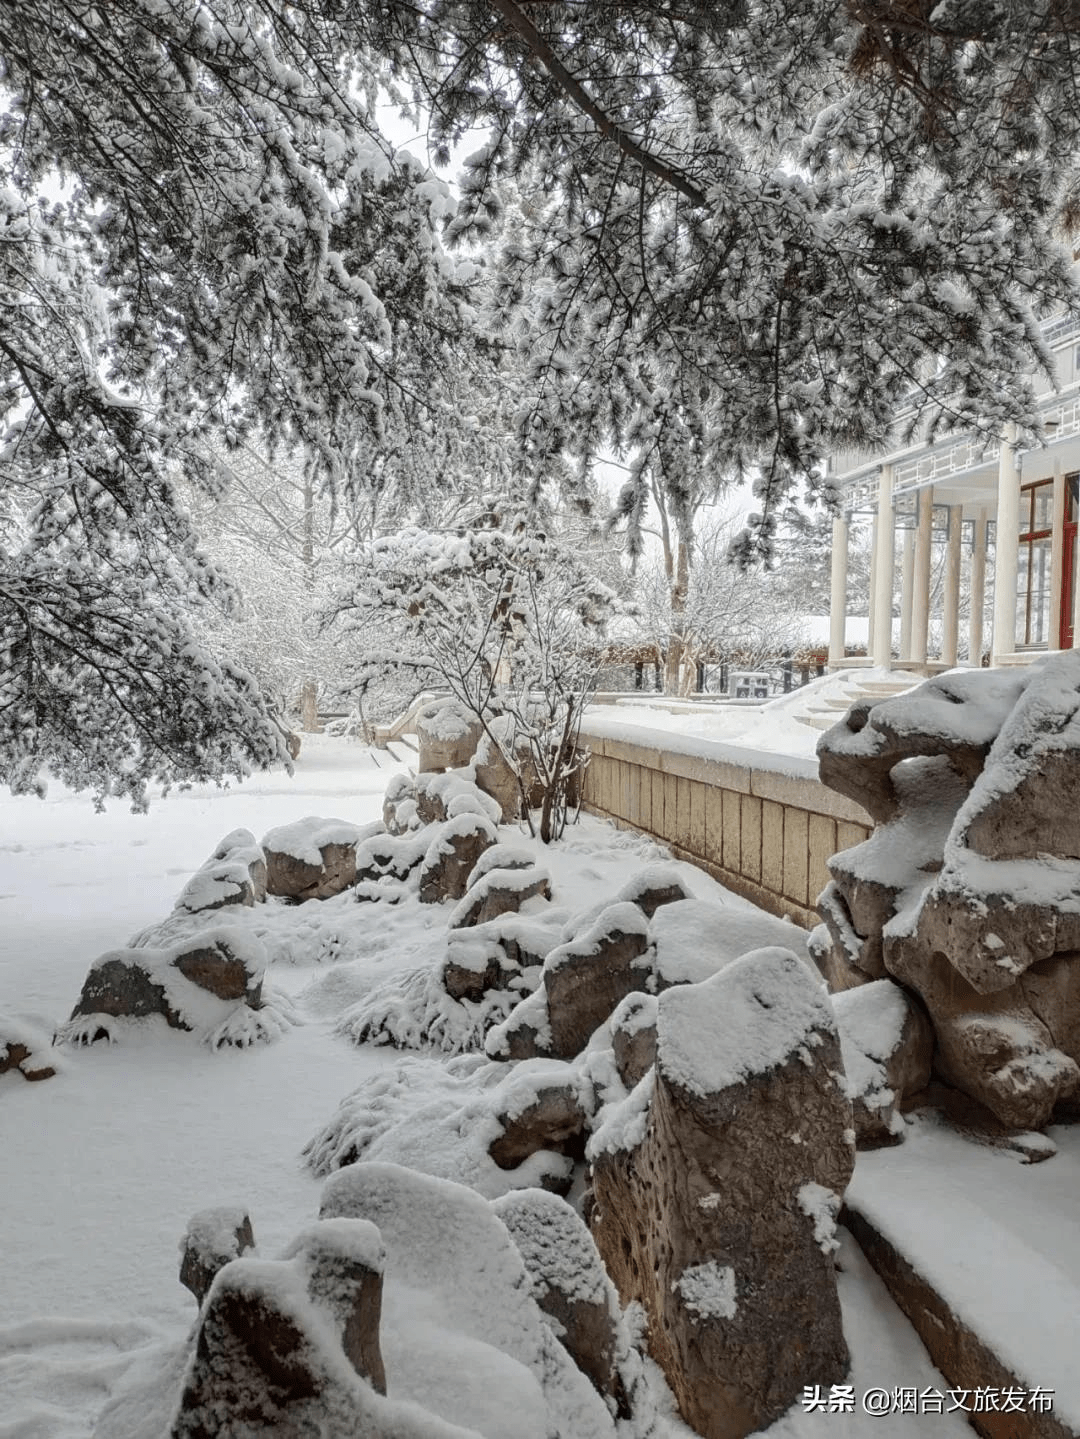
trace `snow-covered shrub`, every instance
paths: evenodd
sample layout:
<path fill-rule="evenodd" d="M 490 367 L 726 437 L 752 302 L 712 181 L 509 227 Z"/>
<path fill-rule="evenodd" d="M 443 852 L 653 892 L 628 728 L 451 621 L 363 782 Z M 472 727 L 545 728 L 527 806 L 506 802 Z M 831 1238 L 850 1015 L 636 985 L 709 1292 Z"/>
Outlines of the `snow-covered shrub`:
<path fill-rule="evenodd" d="M 355 585 L 339 606 L 347 628 L 360 650 L 357 684 L 375 675 L 406 671 L 451 693 L 452 741 L 469 719 L 478 728 L 489 777 L 482 786 L 497 792 L 504 810 L 518 810 L 533 828 L 530 809 L 540 807 L 539 835 L 545 842 L 562 834 L 582 764 L 578 743 L 581 714 L 595 683 L 598 659 L 597 638 L 618 603 L 613 592 L 595 579 L 575 553 L 542 535 L 524 514 L 490 509 L 474 516 L 474 524 L 446 533 L 412 527 L 373 542 L 361 556 Z M 393 634 L 396 644 L 371 646 L 372 626 L 380 635 Z"/>

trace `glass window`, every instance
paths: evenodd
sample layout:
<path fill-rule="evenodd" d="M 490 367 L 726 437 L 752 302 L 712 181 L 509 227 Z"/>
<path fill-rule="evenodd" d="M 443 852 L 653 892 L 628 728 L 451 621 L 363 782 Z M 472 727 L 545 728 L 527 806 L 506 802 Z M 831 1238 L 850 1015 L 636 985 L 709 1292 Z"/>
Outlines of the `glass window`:
<path fill-rule="evenodd" d="M 1018 647 L 1047 647 L 1049 640 L 1051 605 L 1050 583 L 1053 503 L 1053 480 L 1024 487 L 1021 491 L 1019 545 L 1017 579 L 1016 643 Z"/>

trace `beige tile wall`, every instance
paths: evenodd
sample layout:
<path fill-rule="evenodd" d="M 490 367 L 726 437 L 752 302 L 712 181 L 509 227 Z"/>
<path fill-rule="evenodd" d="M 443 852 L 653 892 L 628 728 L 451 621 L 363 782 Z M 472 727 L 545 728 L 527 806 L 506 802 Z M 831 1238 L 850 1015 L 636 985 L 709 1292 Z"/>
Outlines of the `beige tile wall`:
<path fill-rule="evenodd" d="M 860 808 L 813 780 L 686 755 L 675 755 L 630 743 L 585 737 L 592 753 L 584 788 L 584 809 L 654 836 L 668 844 L 676 854 L 704 868 L 720 882 L 774 914 L 787 916 L 808 928 L 817 923 L 816 898 L 828 881 L 827 860 L 831 855 L 860 842 L 870 833 L 871 820 Z"/>

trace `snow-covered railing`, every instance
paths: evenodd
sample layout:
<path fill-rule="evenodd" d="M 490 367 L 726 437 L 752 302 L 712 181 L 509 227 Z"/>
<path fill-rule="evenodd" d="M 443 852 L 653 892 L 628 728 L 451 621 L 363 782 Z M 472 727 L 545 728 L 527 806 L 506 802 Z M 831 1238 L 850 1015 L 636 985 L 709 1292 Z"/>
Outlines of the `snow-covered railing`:
<path fill-rule="evenodd" d="M 586 717 L 581 740 L 592 754 L 584 785 L 584 808 L 665 842 L 680 857 L 699 865 L 725 886 L 771 912 L 808 927 L 817 923 L 815 901 L 829 879 L 826 863 L 830 855 L 858 843 L 870 833 L 871 819 L 861 808 L 819 783 L 816 761 L 634 725 L 632 736 L 617 721 Z"/>

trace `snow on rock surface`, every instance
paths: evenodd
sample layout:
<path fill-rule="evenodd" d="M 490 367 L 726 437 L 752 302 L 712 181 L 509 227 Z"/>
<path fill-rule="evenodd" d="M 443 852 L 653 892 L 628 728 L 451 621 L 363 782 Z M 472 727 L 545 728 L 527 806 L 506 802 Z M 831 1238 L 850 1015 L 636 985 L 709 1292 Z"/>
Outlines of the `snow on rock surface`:
<path fill-rule="evenodd" d="M 572 1207 L 560 1197 L 537 1190 L 518 1190 L 493 1202 L 492 1208 L 508 1230 L 520 1254 L 530 1280 L 533 1295 L 564 1347 L 598 1392 L 626 1405 L 617 1363 L 627 1346 L 616 1294 L 587 1227 Z"/>
<path fill-rule="evenodd" d="M 697 984 L 747 952 L 770 946 L 781 946 L 806 959 L 807 932 L 789 921 L 754 910 L 740 910 L 711 901 L 688 898 L 659 907 L 652 920 L 648 934 L 654 947 L 657 989 L 663 989 L 678 984 Z"/>
<path fill-rule="evenodd" d="M 192 1292 L 200 1306 L 219 1269 L 256 1246 L 250 1216 L 245 1209 L 236 1205 L 200 1210 L 189 1221 L 185 1235 L 180 1244 L 181 1262 L 179 1278 L 181 1283 Z"/>
<path fill-rule="evenodd" d="M 862 1147 L 893 1142 L 903 1135 L 904 1125 L 899 1110 L 900 1100 L 924 1089 L 930 1080 L 934 1033 L 924 1010 L 899 986 L 886 978 L 835 995 L 832 1002 L 841 1043 L 846 1091 L 852 1102 L 857 1140 Z"/>
<path fill-rule="evenodd" d="M 673 1283 L 685 1307 L 700 1318 L 721 1320 L 734 1318 L 738 1310 L 735 1273 L 734 1268 L 711 1261 L 685 1269 Z"/>
<path fill-rule="evenodd" d="M 647 989 L 653 973 L 652 953 L 649 947 L 649 920 L 635 902 L 623 901 L 605 907 L 590 927 L 566 943 L 552 950 L 544 961 L 542 974 L 550 1025 L 552 1053 L 568 1059 L 583 1051 L 593 1031 L 607 1019 L 620 1000 L 633 991 Z"/>
<path fill-rule="evenodd" d="M 533 1297 L 521 1254 L 489 1204 L 471 1189 L 391 1164 L 368 1162 L 339 1171 L 324 1186 L 320 1215 L 368 1219 L 377 1226 L 387 1248 L 382 1337 L 390 1393 L 405 1391 L 447 1419 L 476 1428 L 487 1439 L 547 1438 L 590 1439 L 614 1435 L 613 1420 L 597 1394 L 551 1334 Z M 441 1381 L 455 1368 L 456 1382 L 447 1395 Z"/>
<path fill-rule="evenodd" d="M 658 1013 L 658 1060 L 668 1081 L 697 1096 L 716 1095 L 733 1086 L 766 1075 L 797 1057 L 810 1066 L 814 1051 L 837 1029 L 825 987 L 793 953 L 775 946 L 745 954 L 704 984 L 671 988 L 660 997 Z"/>
<path fill-rule="evenodd" d="M 25 1085 L 14 1072 L 1 1080 L 0 1115 L 7 1151 L 20 1157 L 5 1172 L 4 1322 L 0 1326 L 0 1430 L 68 1439 L 155 1439 L 168 1432 L 187 1359 L 192 1300 L 176 1281 L 176 1240 L 192 1212 L 224 1193 L 246 1196 L 265 1252 L 275 1254 L 308 1224 L 317 1206 L 317 1181 L 295 1158 L 317 1124 L 356 1086 L 412 1067 L 417 1073 L 382 1106 L 358 1102 L 349 1116 L 355 1128 L 377 1129 L 395 1113 L 446 1100 L 446 1125 L 422 1128 L 414 1150 L 464 1143 L 482 1173 L 504 1187 L 520 1177 L 495 1165 L 474 1141 L 466 1104 L 491 1097 L 507 1070 L 478 1056 L 443 1061 L 402 1058 L 387 1048 L 344 1045 L 332 1033 L 343 1012 L 380 987 L 439 970 L 447 951 L 446 922 L 392 874 L 397 904 L 355 905 L 349 892 L 315 905 L 232 905 L 213 913 L 215 928 L 258 939 L 283 990 L 293 995 L 307 1022 L 276 1044 L 241 1055 L 214 1053 L 162 1025 L 129 1027 L 123 1046 L 58 1054 L 47 1042 L 85 974 L 85 955 L 113 948 L 135 930 L 135 948 L 165 949 L 205 928 L 207 915 L 170 910 L 179 884 L 196 870 L 224 830 L 242 826 L 254 834 L 327 808 L 362 825 L 378 816 L 392 762 L 349 741 L 310 735 L 294 776 L 263 774 L 227 791 L 199 785 L 141 817 L 111 805 L 103 815 L 54 786 L 47 801 L 0 796 L 1 948 L 14 1034 L 32 1032 L 59 1073 L 49 1085 Z M 445 1420 L 413 1401 L 440 1386 L 445 1397 L 486 1387 L 493 1432 L 505 1433 L 523 1383 L 535 1400 L 536 1378 L 514 1363 L 504 1371 L 474 1362 L 490 1351 L 461 1346 L 436 1325 L 429 1333 L 415 1397 L 390 1375 L 388 1400 L 346 1373 L 343 1381 L 367 1408 L 358 1431 L 383 1439 L 474 1439 L 488 1429 Z M 580 913 L 601 894 L 607 904 L 640 869 L 663 855 L 653 842 L 586 818 L 547 853 L 555 901 L 539 914 L 495 922 L 517 927 L 533 968 L 556 943 L 569 912 Z M 871 1385 L 946 1385 L 857 1252 L 845 1245 L 839 1282 L 859 1393 Z M 1075 1170 L 1071 1131 L 1060 1131 L 1055 1162 L 1032 1169 L 1003 1161 L 1029 1187 L 1009 1188 L 993 1177 L 982 1186 L 981 1202 L 1001 1198 L 995 1234 L 972 1235 L 973 1247 L 1000 1259 L 1016 1234 L 1053 1264 L 1068 1265 Z M 637 1392 L 654 1394 L 661 1413 L 619 1427 L 624 1439 L 687 1437 L 655 1365 L 647 1359 Z M 806 1415 L 799 1403 L 773 1427 L 778 1439 L 805 1439 L 810 1433 L 862 1439 L 865 1415 Z M 590 1086 L 613 1097 L 626 1093 L 601 1032 L 580 1061 Z M 695 897 L 722 897 L 710 878 L 681 864 L 670 866 Z M 910 1417 L 875 1419 L 873 1432 L 908 1439 Z M 923 1229 L 930 1234 L 948 1199 L 934 1193 L 924 1204 Z M 1058 1196 L 1054 1210 L 1027 1210 L 1033 1184 Z M 356 1408 L 338 1430 L 325 1408 L 315 1417 L 333 1434 L 357 1433 Z M 567 1439 L 589 1432 L 572 1405 L 558 1432 Z M 1022 1298 L 1028 1292 L 1022 1269 L 1000 1286 Z M 55 1175 L 78 1173 L 78 1206 Z M 706 1219 L 719 1209 L 717 1188 L 700 1194 Z M 934 1418 L 934 1433 L 957 1433 L 953 1415 Z M 641 1344 L 640 1308 L 632 1305 L 628 1323 Z M 464 1134 L 453 1135 L 451 1113 L 465 1115 Z M 750 912 L 745 903 L 725 894 L 729 911 Z M 918 1220 L 919 1190 L 903 1193 Z M 530 1433 L 527 1419 L 509 1429 L 514 1439 Z M 651 996 L 639 996 L 643 1026 Z M 711 1253 L 692 1262 L 727 1263 Z M 515 849 L 529 844 L 507 831 Z"/>
<path fill-rule="evenodd" d="M 266 858 L 267 873 L 266 886 L 268 893 L 302 900 L 327 898 L 349 887 L 356 879 L 356 855 L 358 845 L 383 828 L 381 823 L 360 827 L 347 821 L 310 816 L 275 828 L 264 835 L 261 845 Z"/>
<path fill-rule="evenodd" d="M 657 1062 L 628 1098 L 603 1109 L 588 1150 L 592 1163 L 593 1235 L 623 1301 L 640 1301 L 650 1318 L 650 1350 L 661 1366 L 685 1420 L 705 1439 L 727 1439 L 764 1427 L 783 1414 L 807 1385 L 841 1383 L 848 1366 L 832 1260 L 822 1249 L 819 1220 L 799 1202 L 811 1183 L 841 1197 L 854 1167 L 851 1109 L 844 1093 L 839 1040 L 827 994 L 806 963 L 787 951 L 768 947 L 736 960 L 701 984 L 676 986 L 659 995 Z"/>
<path fill-rule="evenodd" d="M 263 995 L 266 952 L 255 937 L 231 927 L 202 930 L 195 938 L 163 950 L 146 947 L 109 951 L 93 962 L 70 1020 L 57 1034 L 66 1043 L 89 1044 L 100 1038 L 116 1040 L 124 1024 L 156 1017 L 162 1018 L 170 1028 L 194 1032 L 214 1048 L 229 1045 L 243 1046 L 276 1038 L 292 1020 L 292 1007 L 286 1000 Z"/>
<path fill-rule="evenodd" d="M 473 812 L 458 813 L 439 827 L 431 841 L 418 871 L 418 885 L 420 900 L 425 903 L 436 903 L 446 900 L 460 900 L 469 886 L 477 863 L 484 852 L 496 844 L 497 829 L 486 816 Z"/>
<path fill-rule="evenodd" d="M 845 794 L 866 785 L 876 793 L 878 828 L 866 843 L 829 861 L 834 880 L 821 908 L 833 942 L 814 950 L 834 989 L 889 974 L 917 993 L 927 1007 L 935 1033 L 935 1068 L 940 1077 L 986 1107 L 1004 1126 L 1037 1130 L 1080 1091 L 1080 834 L 1080 652 L 1070 651 L 1048 657 L 1021 671 L 947 675 L 848 717 L 820 740 L 822 779 Z"/>
<path fill-rule="evenodd" d="M 24 1080 L 35 1081 L 51 1078 L 56 1074 L 61 1062 L 51 1055 L 52 1035 L 41 1026 L 4 1013 L 0 1013 L 0 1075 L 10 1072 L 21 1076 Z"/>
<path fill-rule="evenodd" d="M 535 899 L 545 900 L 551 897 L 551 881 L 547 869 L 535 863 L 529 868 L 497 868 L 486 871 L 470 887 L 449 916 L 448 925 L 451 930 L 483 924 L 504 914 L 520 912 L 526 903 Z"/>
<path fill-rule="evenodd" d="M 467 1185 L 490 1199 L 516 1188 L 535 1186 L 566 1192 L 572 1179 L 573 1160 L 555 1150 L 535 1149 L 513 1167 L 505 1167 L 492 1158 L 491 1149 L 506 1133 L 500 1115 L 523 1114 L 536 1098 L 536 1085 L 504 1064 L 493 1064 L 479 1056 L 466 1056 L 444 1065 L 417 1059 L 399 1064 L 392 1073 L 376 1076 L 342 1102 L 333 1118 L 309 1141 L 304 1154 L 316 1174 L 327 1174 L 361 1160 L 407 1165 L 421 1173 Z M 548 1119 L 557 1125 L 565 1118 L 561 1111 Z"/>
<path fill-rule="evenodd" d="M 415 796 L 418 820 L 422 823 L 438 822 L 467 813 L 482 814 L 496 826 L 503 822 L 502 808 L 497 800 L 482 790 L 474 781 L 470 769 L 452 769 L 435 773 L 421 772 L 412 782 L 412 791 Z"/>

